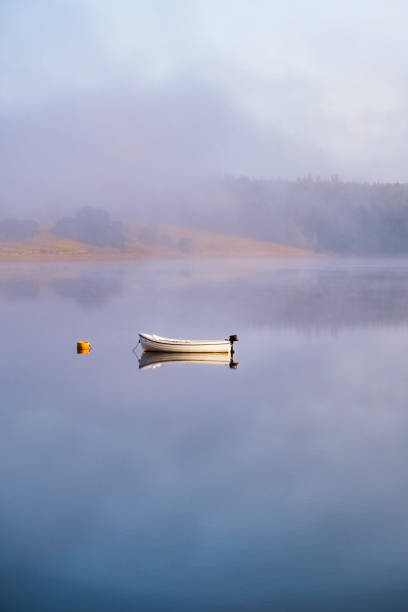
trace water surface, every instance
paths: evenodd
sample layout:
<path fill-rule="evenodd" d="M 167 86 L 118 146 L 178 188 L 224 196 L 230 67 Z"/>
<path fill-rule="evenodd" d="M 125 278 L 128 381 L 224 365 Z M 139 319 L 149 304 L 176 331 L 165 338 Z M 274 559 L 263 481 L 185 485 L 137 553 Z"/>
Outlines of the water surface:
<path fill-rule="evenodd" d="M 408 495 L 407 491 L 408 429 L 408 260 L 362 260 L 240 261 L 14 265 L 0 266 L 0 305 L 3 348 L 0 370 L 0 611 L 197 611 L 406 610 L 408 606 Z M 236 332 L 240 337 L 236 352 L 237 370 L 222 364 L 164 364 L 153 369 L 141 369 L 133 351 L 138 331 L 185 337 L 223 337 Z M 75 355 L 75 342 L 89 339 L 95 348 L 90 355 Z"/>

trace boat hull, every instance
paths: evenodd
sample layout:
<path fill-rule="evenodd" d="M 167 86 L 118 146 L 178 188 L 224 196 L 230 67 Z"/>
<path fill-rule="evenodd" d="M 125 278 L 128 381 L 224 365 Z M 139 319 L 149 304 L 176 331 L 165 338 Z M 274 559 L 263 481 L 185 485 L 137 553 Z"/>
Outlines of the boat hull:
<path fill-rule="evenodd" d="M 139 334 L 140 342 L 144 351 L 182 353 L 222 353 L 227 354 L 231 352 L 231 344 L 229 340 L 217 341 L 201 341 L 174 339 L 164 338 L 147 334 Z"/>

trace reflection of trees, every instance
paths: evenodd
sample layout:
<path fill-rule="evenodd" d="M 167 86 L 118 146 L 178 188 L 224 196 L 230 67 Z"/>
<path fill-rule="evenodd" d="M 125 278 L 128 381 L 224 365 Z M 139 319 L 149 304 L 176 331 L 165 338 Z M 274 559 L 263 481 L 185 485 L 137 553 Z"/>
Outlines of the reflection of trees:
<path fill-rule="evenodd" d="M 93 274 L 90 273 L 75 277 L 48 278 L 43 276 L 38 276 L 38 278 L 28 277 L 26 275 L 12 278 L 5 278 L 0 280 L 0 298 L 9 299 L 26 299 L 39 297 L 41 288 L 46 291 L 50 286 L 59 297 L 74 299 L 81 305 L 87 308 L 93 308 L 107 303 L 111 298 L 121 295 L 123 287 L 120 271 L 116 270 L 113 275 Z"/>
<path fill-rule="evenodd" d="M 139 276 L 140 267 L 133 268 L 138 276 L 137 288 L 138 306 L 144 313 L 166 308 L 171 312 L 193 313 L 197 320 L 206 320 L 216 307 L 218 321 L 223 320 L 222 326 L 229 326 L 232 317 L 235 326 L 252 323 L 256 326 L 286 327 L 312 331 L 321 329 L 338 330 L 343 328 L 374 325 L 408 325 L 408 265 L 398 264 L 368 266 L 338 261 L 333 264 L 312 263 L 310 268 L 305 264 L 285 266 L 263 265 L 261 271 L 255 267 L 247 273 L 234 277 L 228 272 L 220 274 L 220 262 L 196 268 L 178 264 L 168 264 L 164 275 L 152 274 Z M 60 298 L 76 300 L 83 308 L 91 309 L 101 306 L 127 291 L 121 273 L 122 267 L 109 268 L 92 267 L 82 271 L 78 276 L 43 278 L 24 277 L 0 279 L 0 299 L 26 299 L 38 297 L 41 289 L 52 289 Z M 132 285 L 133 296 L 136 285 Z M 131 282 L 132 276 L 125 275 Z"/>
<path fill-rule="evenodd" d="M 283 278 L 267 285 L 261 293 L 263 304 L 259 313 L 262 318 L 266 316 L 271 324 L 282 325 L 311 329 L 326 328 L 335 330 L 344 327 L 408 323 L 408 313 L 406 307 L 408 296 L 408 273 L 399 274 L 388 271 L 384 273 L 343 271 L 312 272 L 288 281 Z M 262 312 L 267 305 L 267 313 Z"/>
<path fill-rule="evenodd" d="M 179 240 L 177 244 L 179 250 L 183 253 L 191 253 L 193 249 L 193 243 L 191 239 L 186 237 L 184 237 Z"/>
<path fill-rule="evenodd" d="M 110 277 L 106 278 L 100 277 L 96 278 L 88 276 L 83 276 L 76 278 L 62 278 L 53 280 L 52 285 L 55 292 L 58 296 L 65 298 L 73 298 L 81 305 L 87 308 L 94 308 L 102 305 L 108 302 L 110 298 L 120 295 L 122 292 L 122 283 L 120 278 L 116 277 L 114 278 Z"/>
<path fill-rule="evenodd" d="M 188 307 L 198 319 L 205 318 L 215 304 L 228 321 L 231 316 L 223 314 L 221 305 L 232 308 L 235 325 L 252 323 L 257 327 L 264 325 L 278 328 L 283 327 L 312 331 L 321 329 L 338 330 L 345 328 L 375 325 L 395 325 L 408 324 L 408 268 L 397 268 L 369 269 L 348 267 L 346 263 L 340 268 L 301 270 L 295 268 L 275 270 L 267 267 L 262 275 L 258 272 L 244 277 L 217 282 L 203 282 L 181 288 L 169 288 L 166 292 L 166 303 L 176 309 L 188 303 Z"/>
<path fill-rule="evenodd" d="M 266 288 L 263 297 L 268 306 L 268 315 L 272 324 L 283 325 L 311 329 L 326 328 L 335 330 L 344 327 L 408 323 L 408 315 L 406 307 L 408 296 L 407 276 L 403 281 L 396 275 L 369 275 L 340 273 L 318 273 L 307 281 L 277 284 Z"/>

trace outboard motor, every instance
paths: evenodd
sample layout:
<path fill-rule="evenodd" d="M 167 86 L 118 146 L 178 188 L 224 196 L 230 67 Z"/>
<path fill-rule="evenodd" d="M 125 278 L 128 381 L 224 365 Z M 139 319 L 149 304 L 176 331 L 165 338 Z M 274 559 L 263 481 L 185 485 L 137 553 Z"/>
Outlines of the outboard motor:
<path fill-rule="evenodd" d="M 229 341 L 231 345 L 231 354 L 235 353 L 234 352 L 234 345 L 233 347 L 234 342 L 240 341 L 237 335 L 235 334 L 229 336 Z"/>

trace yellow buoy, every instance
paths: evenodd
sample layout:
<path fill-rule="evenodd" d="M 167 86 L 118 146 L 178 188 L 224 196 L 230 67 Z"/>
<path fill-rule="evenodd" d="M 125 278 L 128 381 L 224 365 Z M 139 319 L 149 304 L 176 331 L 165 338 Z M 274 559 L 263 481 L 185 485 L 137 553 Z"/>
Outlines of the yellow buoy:
<path fill-rule="evenodd" d="M 77 344 L 77 354 L 89 354 L 91 349 L 91 346 L 89 342 L 87 341 L 78 341 Z"/>

